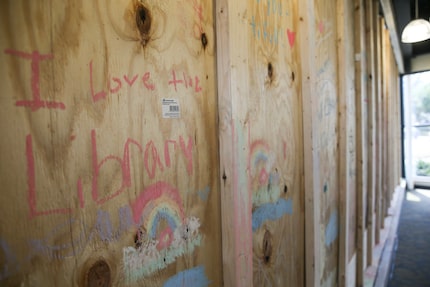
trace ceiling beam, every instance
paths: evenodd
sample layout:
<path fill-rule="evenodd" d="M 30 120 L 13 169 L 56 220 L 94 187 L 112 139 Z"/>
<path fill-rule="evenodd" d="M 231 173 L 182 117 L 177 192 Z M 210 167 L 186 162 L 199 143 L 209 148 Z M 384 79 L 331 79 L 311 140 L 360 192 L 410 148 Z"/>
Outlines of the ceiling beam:
<path fill-rule="evenodd" d="M 391 0 L 380 0 L 386 24 L 389 31 L 392 46 L 395 58 L 398 66 L 399 72 L 401 74 L 405 73 L 404 67 L 403 58 L 400 46 L 400 40 L 397 31 L 395 21 L 395 17 Z"/>

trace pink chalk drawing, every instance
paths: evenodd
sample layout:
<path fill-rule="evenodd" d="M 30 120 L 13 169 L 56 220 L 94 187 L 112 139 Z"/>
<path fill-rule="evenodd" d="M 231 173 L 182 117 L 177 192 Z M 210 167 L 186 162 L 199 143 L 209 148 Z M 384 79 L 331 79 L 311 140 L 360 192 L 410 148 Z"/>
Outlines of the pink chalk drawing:
<path fill-rule="evenodd" d="M 275 165 L 275 155 L 267 143 L 263 140 L 256 140 L 250 144 L 250 154 L 249 158 L 248 169 L 250 172 L 250 189 L 252 193 L 252 231 L 256 232 L 262 228 L 266 222 L 279 220 L 286 215 L 293 213 L 293 203 L 292 199 L 287 199 L 283 197 L 281 191 L 280 174 L 277 167 Z"/>
<path fill-rule="evenodd" d="M 183 27 L 184 31 L 194 39 L 199 39 L 204 31 L 204 25 L 203 6 L 198 2 L 202 1 L 194 0 L 177 0 L 177 8 L 179 21 Z"/>
<path fill-rule="evenodd" d="M 291 49 L 294 46 L 296 34 L 295 32 L 290 30 L 291 29 L 287 29 L 286 34 L 287 32 L 288 41 Z"/>
<path fill-rule="evenodd" d="M 73 209 L 67 208 L 61 208 L 53 209 L 42 211 L 37 211 L 36 198 L 36 175 L 34 158 L 33 151 L 32 138 L 30 134 L 26 138 L 26 148 L 27 170 L 27 180 L 28 190 L 27 197 L 30 215 L 30 218 L 40 215 L 59 214 L 64 214 L 71 213 Z M 78 183 L 78 193 L 83 193 L 79 188 L 82 188 L 79 178 Z"/>
<path fill-rule="evenodd" d="M 138 231 L 137 248 L 130 246 L 123 249 L 123 263 L 125 275 L 128 283 L 135 282 L 149 276 L 155 272 L 164 269 L 170 264 L 176 261 L 181 255 L 192 253 L 201 243 L 202 237 L 199 233 L 200 222 L 198 218 L 192 216 L 185 217 L 182 201 L 178 190 L 165 182 L 158 182 L 146 188 L 131 204 L 133 214 L 133 219 L 135 223 L 143 221 Z"/>
<path fill-rule="evenodd" d="M 200 37 L 200 36 L 203 32 L 203 9 L 201 4 L 199 4 L 197 0 L 192 0 L 192 4 L 194 12 L 195 18 L 197 18 L 197 20 L 195 20 L 194 29 L 194 36 L 198 38 Z"/>
<path fill-rule="evenodd" d="M 274 154 L 270 150 L 268 144 L 262 140 L 255 140 L 250 147 L 249 165 L 250 175 L 250 181 L 252 192 L 252 199 L 254 207 L 267 203 L 274 203 L 280 198 L 281 190 L 279 185 L 280 181 L 278 171 L 274 168 L 275 158 Z"/>
<path fill-rule="evenodd" d="M 318 24 L 318 29 L 321 35 L 322 33 L 323 35 L 325 28 L 325 26 L 323 21 L 321 19 L 320 22 Z"/>

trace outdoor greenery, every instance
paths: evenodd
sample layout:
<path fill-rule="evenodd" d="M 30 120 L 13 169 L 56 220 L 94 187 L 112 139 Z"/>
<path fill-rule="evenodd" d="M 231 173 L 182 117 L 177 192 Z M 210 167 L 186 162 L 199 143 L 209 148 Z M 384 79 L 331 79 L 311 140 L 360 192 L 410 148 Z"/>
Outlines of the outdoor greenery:
<path fill-rule="evenodd" d="M 416 92 L 414 96 L 414 104 L 415 108 L 416 122 L 419 124 L 430 124 L 430 82 L 427 82 L 427 83 L 420 85 Z M 420 131 L 425 133 L 426 134 L 430 133 L 430 129 L 429 127 L 425 127 L 420 129 Z"/>
<path fill-rule="evenodd" d="M 419 160 L 417 164 L 417 170 L 416 172 L 417 176 L 430 176 L 430 163 L 428 162 L 422 161 L 424 160 Z"/>

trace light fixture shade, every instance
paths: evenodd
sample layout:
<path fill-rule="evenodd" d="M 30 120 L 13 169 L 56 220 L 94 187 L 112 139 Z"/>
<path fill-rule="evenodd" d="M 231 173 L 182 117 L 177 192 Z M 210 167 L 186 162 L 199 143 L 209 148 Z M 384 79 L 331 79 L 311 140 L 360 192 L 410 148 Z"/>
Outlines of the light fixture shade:
<path fill-rule="evenodd" d="M 402 42 L 407 43 L 413 43 L 420 42 L 425 40 L 430 39 L 430 22 L 427 21 L 423 19 L 415 19 L 408 23 L 406 27 L 404 29 L 401 38 Z"/>

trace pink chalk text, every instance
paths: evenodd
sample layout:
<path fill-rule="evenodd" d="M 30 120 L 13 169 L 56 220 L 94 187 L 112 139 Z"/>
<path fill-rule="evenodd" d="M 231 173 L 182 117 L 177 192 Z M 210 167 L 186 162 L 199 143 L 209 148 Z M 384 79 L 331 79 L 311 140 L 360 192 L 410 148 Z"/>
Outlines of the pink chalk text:
<path fill-rule="evenodd" d="M 172 76 L 171 80 L 169 80 L 168 84 L 174 86 L 174 88 L 176 92 L 178 91 L 178 87 L 179 85 L 183 85 L 186 89 L 194 87 L 194 91 L 199 93 L 202 89 L 199 84 L 200 81 L 198 77 L 196 76 L 193 78 L 184 72 L 183 71 L 182 75 L 177 75 L 175 70 L 172 70 Z"/>
<path fill-rule="evenodd" d="M 61 102 L 49 101 L 42 101 L 40 93 L 40 62 L 44 60 L 49 60 L 53 59 L 53 54 L 40 54 L 37 50 L 31 53 L 27 53 L 20 51 L 10 49 L 6 49 L 4 52 L 7 54 L 28 60 L 31 60 L 31 80 L 32 100 L 22 100 L 16 101 L 16 106 L 21 107 L 29 107 L 32 111 L 36 111 L 41 108 L 58 109 L 65 110 L 65 104 Z"/>
<path fill-rule="evenodd" d="M 171 167 L 171 152 L 168 145 L 173 145 L 175 151 L 178 145 L 185 161 L 186 168 L 188 175 L 192 175 L 193 169 L 193 142 L 191 137 L 189 137 L 187 143 L 181 135 L 178 141 L 174 140 L 166 140 L 164 146 L 164 161 L 162 161 L 158 150 L 153 141 L 149 140 L 145 147 L 135 140 L 130 138 L 126 140 L 122 157 L 110 154 L 100 159 L 97 148 L 97 143 L 96 130 L 91 130 L 91 139 L 92 155 L 91 159 L 93 167 L 91 193 L 93 201 L 100 205 L 118 196 L 133 185 L 130 164 L 133 151 L 139 153 L 146 171 L 147 176 L 151 179 L 155 177 L 157 172 L 163 172 L 165 167 Z M 41 211 L 37 209 L 37 192 L 36 188 L 37 176 L 35 165 L 32 136 L 27 134 L 26 141 L 27 179 L 28 190 L 27 195 L 30 219 L 40 215 L 61 214 L 68 214 L 73 212 L 74 210 L 70 208 L 57 208 Z M 117 164 L 121 171 L 121 184 L 119 188 L 111 194 L 103 195 L 100 194 L 98 181 L 102 168 L 108 163 Z M 85 208 L 85 203 L 81 178 L 78 178 L 76 192 L 80 208 Z"/>
<path fill-rule="evenodd" d="M 109 91 L 112 94 L 118 93 L 124 85 L 131 87 L 136 83 L 138 78 L 142 82 L 146 90 L 151 91 L 155 90 L 155 85 L 152 81 L 150 72 L 145 72 L 143 75 L 135 74 L 133 76 L 125 75 L 124 74 L 122 78 L 113 76 L 110 80 L 108 80 L 107 86 L 107 90 L 103 89 L 96 91 L 95 86 L 93 79 L 93 65 L 92 60 L 89 64 L 90 80 L 90 85 L 93 102 L 96 102 L 100 100 L 105 99 Z"/>

